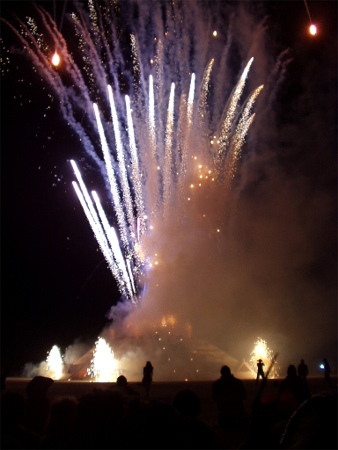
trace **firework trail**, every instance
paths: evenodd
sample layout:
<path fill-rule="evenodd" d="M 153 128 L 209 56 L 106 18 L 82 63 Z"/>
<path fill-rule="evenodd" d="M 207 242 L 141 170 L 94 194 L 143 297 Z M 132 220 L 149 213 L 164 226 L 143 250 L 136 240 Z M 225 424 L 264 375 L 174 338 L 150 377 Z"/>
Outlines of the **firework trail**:
<path fill-rule="evenodd" d="M 100 170 L 112 210 L 105 212 L 97 194 L 88 190 L 75 160 L 70 161 L 76 178 L 73 186 L 104 257 L 121 293 L 121 299 L 137 305 L 145 287 L 152 279 L 151 271 L 165 255 L 157 253 L 170 222 L 185 232 L 193 225 L 188 208 L 198 208 L 199 200 L 194 192 L 203 185 L 207 193 L 218 196 L 217 191 L 228 190 L 231 185 L 245 140 L 255 116 L 253 108 L 264 86 L 255 86 L 251 94 L 245 86 L 255 59 L 250 54 L 236 72 L 234 90 L 225 97 L 227 80 L 217 71 L 224 70 L 234 38 L 230 12 L 228 20 L 228 30 L 221 43 L 213 38 L 212 30 L 221 24 L 217 11 L 205 10 L 201 2 L 185 3 L 128 1 L 122 3 L 89 1 L 87 7 L 81 2 L 68 2 L 62 23 L 70 42 L 62 35 L 49 13 L 35 4 L 35 18 L 25 22 L 18 19 L 19 29 L 6 22 L 22 45 L 37 71 L 47 83 L 54 97 L 58 100 L 63 118 L 80 139 L 87 163 Z M 51 55 L 56 49 L 61 59 L 60 67 L 56 68 L 51 64 Z"/>
<path fill-rule="evenodd" d="M 263 86 L 257 87 L 243 106 L 243 93 L 253 58 L 249 59 L 223 111 L 217 114 L 218 104 L 213 108 L 208 102 L 212 75 L 216 65 L 215 58 L 209 58 L 210 48 L 194 42 L 196 36 L 188 32 L 189 26 L 179 24 L 184 19 L 186 24 L 191 24 L 191 13 L 182 3 L 177 6 L 165 2 L 166 19 L 162 20 L 158 4 L 149 2 L 101 3 L 88 2 L 88 12 L 81 4 L 74 2 L 72 13 L 66 16 L 78 41 L 77 55 L 68 46 L 49 13 L 36 5 L 37 21 L 20 22 L 20 32 L 10 25 L 34 62 L 36 68 L 48 83 L 53 93 L 59 100 L 63 116 L 80 138 L 87 158 L 99 168 L 106 183 L 118 230 L 118 238 L 113 234 L 106 215 L 97 197 L 92 200 L 74 160 L 72 165 L 77 181 L 73 185 L 102 252 L 124 298 L 137 302 L 152 261 L 151 249 L 145 243 L 155 221 L 158 232 L 175 212 L 184 220 L 190 180 L 194 177 L 194 161 L 212 168 L 216 181 L 222 183 L 234 177 L 236 164 L 254 115 L 251 111 Z M 57 71 L 50 63 L 51 45 L 58 50 L 63 66 Z M 210 152 L 210 131 L 219 136 L 218 143 Z M 126 14 L 127 8 L 136 9 L 138 19 L 131 21 Z M 141 32 L 142 26 L 152 16 L 151 33 Z M 194 57 L 190 56 L 189 49 L 194 43 L 197 49 Z M 38 32 L 37 22 L 43 26 L 43 34 Z M 122 22 L 128 18 L 127 25 L 122 30 Z"/>

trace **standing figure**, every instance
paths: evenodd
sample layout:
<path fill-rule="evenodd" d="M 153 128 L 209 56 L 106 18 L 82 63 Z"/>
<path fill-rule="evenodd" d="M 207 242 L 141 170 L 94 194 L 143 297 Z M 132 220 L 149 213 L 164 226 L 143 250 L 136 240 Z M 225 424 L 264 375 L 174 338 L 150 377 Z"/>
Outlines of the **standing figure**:
<path fill-rule="evenodd" d="M 300 365 L 299 363 L 297 370 L 298 368 L 298 376 L 305 380 L 309 373 L 308 368 L 308 367 L 305 363 L 303 359 L 301 359 Z"/>
<path fill-rule="evenodd" d="M 281 420 L 287 420 L 297 409 L 302 403 L 310 397 L 310 390 L 307 381 L 300 377 L 297 373 L 297 369 L 295 365 L 289 365 L 287 371 L 287 375 L 280 383 L 278 391 L 278 399 L 276 407 L 276 413 L 280 421 Z"/>
<path fill-rule="evenodd" d="M 149 391 L 152 383 L 153 371 L 153 367 L 150 361 L 147 361 L 145 366 L 143 369 L 143 375 L 142 384 L 145 388 L 147 398 L 149 395 Z"/>
<path fill-rule="evenodd" d="M 328 361 L 325 357 L 323 360 L 324 364 L 324 379 L 325 383 L 331 384 L 330 372 L 331 372 L 330 366 Z"/>
<path fill-rule="evenodd" d="M 222 366 L 220 371 L 221 377 L 212 383 L 212 399 L 216 402 L 218 410 L 218 418 L 219 426 L 225 429 L 231 429 L 240 428 L 248 424 L 248 416 L 243 403 L 247 396 L 245 387 L 242 381 L 234 376 L 228 366 Z"/>
<path fill-rule="evenodd" d="M 257 374 L 256 381 L 257 383 L 260 377 L 263 379 L 264 379 L 264 369 L 263 371 L 264 364 L 261 358 L 257 362 Z"/>

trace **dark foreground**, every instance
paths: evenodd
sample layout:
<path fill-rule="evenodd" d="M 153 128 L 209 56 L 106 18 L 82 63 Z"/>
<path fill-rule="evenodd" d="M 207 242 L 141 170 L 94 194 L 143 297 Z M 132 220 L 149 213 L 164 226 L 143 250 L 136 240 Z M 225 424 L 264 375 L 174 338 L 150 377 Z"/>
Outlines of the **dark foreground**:
<path fill-rule="evenodd" d="M 266 417 L 261 414 L 257 423 L 257 438 L 251 442 L 249 438 L 254 425 L 253 406 L 261 387 L 261 381 L 257 385 L 254 380 L 243 380 L 247 393 L 247 398 L 244 404 L 250 418 L 250 423 L 235 429 L 224 429 L 218 426 L 218 409 L 212 398 L 212 381 L 198 382 L 153 382 L 148 398 L 141 383 L 131 382 L 127 384 L 133 389 L 138 399 L 145 404 L 163 404 L 172 406 L 175 395 L 183 389 L 190 389 L 196 393 L 200 400 L 200 413 L 198 418 L 215 435 L 216 439 L 210 446 L 203 444 L 190 446 L 186 443 L 183 447 L 178 443 L 175 447 L 167 436 L 162 436 L 161 441 L 164 445 L 160 447 L 158 442 L 153 447 L 137 446 L 123 446 L 123 440 L 112 442 L 110 446 L 95 448 L 226 448 L 230 449 L 247 448 L 337 448 L 337 441 L 333 445 L 327 444 L 323 436 L 324 445 L 320 446 L 313 441 L 311 445 L 301 437 L 297 437 L 295 442 L 288 444 L 282 447 L 278 445 L 271 447 L 269 440 L 264 438 L 264 426 L 269 430 L 269 412 L 267 405 L 275 399 L 281 380 L 268 380 L 259 397 L 261 407 L 265 408 L 264 413 Z M 52 402 L 60 397 L 69 396 L 79 400 L 85 395 L 91 393 L 95 388 L 112 390 L 116 390 L 116 383 L 94 383 L 83 381 L 55 381 L 47 390 L 48 399 Z M 337 388 L 337 380 L 335 376 L 330 385 L 324 383 L 323 378 L 309 378 L 308 382 L 311 396 L 324 395 L 328 394 L 336 400 Z M 16 392 L 26 396 L 26 387 L 30 379 L 14 378 L 7 378 L 3 393 Z M 318 426 L 315 412 L 304 419 L 301 425 L 301 434 L 305 434 Z M 337 417 L 330 417 L 322 430 L 318 429 L 315 433 L 331 433 L 337 437 Z M 280 429 L 275 432 L 277 437 L 281 436 L 289 417 L 284 417 L 279 425 Z M 45 446 L 38 448 L 69 448 L 69 447 Z M 89 446 L 83 447 L 76 446 L 72 448 L 94 448 Z M 1 448 L 24 448 L 12 446 L 5 447 Z M 160 432 L 158 428 L 153 430 L 155 434 Z M 330 430 L 334 422 L 334 430 Z M 166 430 L 169 436 L 171 430 Z M 336 409 L 333 415 L 338 413 Z M 322 410 L 318 413 L 322 416 Z"/>

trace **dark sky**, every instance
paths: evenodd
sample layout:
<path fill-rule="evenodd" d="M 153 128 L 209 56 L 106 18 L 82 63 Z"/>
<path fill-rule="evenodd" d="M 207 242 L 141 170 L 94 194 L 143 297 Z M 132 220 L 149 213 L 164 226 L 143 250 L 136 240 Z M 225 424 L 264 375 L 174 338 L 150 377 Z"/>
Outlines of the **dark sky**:
<path fill-rule="evenodd" d="M 45 115 L 47 102 L 43 87 L 27 62 L 18 56 L 14 59 L 18 69 L 4 70 L 1 79 L 1 147 L 2 217 L 1 276 L 2 284 L 1 307 L 1 352 L 4 365 L 12 364 L 12 373 L 18 373 L 26 362 L 36 363 L 45 359 L 46 353 L 55 344 L 64 348 L 76 340 L 92 343 L 108 322 L 106 314 L 119 298 L 119 293 L 71 187 L 73 177 L 69 161 L 77 152 L 78 143 L 60 116 L 57 105 Z M 276 51 L 288 48 L 291 62 L 287 66 L 282 86 L 273 105 L 276 120 L 274 129 L 267 127 L 262 135 L 267 143 L 274 137 L 275 147 L 262 144 L 261 149 L 251 162 L 255 167 L 255 176 L 244 170 L 247 182 L 242 198 L 243 218 L 252 222 L 251 229 L 257 231 L 252 248 L 261 243 L 259 229 L 266 224 L 265 210 L 258 202 L 256 210 L 244 208 L 258 196 L 275 209 L 271 239 L 279 235 L 278 221 L 286 221 L 282 232 L 294 244 L 294 251 L 313 252 L 311 263 L 298 267 L 299 275 L 310 280 L 318 293 L 323 285 L 323 298 L 309 296 L 309 313 L 323 315 L 319 329 L 304 328 L 298 338 L 305 341 L 309 334 L 324 334 L 325 314 L 336 317 L 336 193 L 337 116 L 336 112 L 337 50 L 337 4 L 333 1 L 308 2 L 313 21 L 319 24 L 319 35 L 315 38 L 308 36 L 305 31 L 309 21 L 303 1 L 289 2 L 262 2 L 270 13 L 268 46 Z M 9 18 L 13 9 L 20 17 L 28 2 L 1 1 L 1 17 Z M 331 359 L 335 357 L 337 335 L 330 334 L 320 342 Z M 316 321 L 302 317 L 302 307 L 293 309 L 286 303 L 291 315 L 299 314 L 297 320 L 315 326 Z M 15 40 L 2 23 L 1 32 L 6 39 Z M 251 262 L 258 265 L 265 252 L 259 252 L 259 256 Z M 39 2 L 52 11 L 53 2 Z M 263 164 L 270 164 L 275 154 L 271 170 L 267 171 Z M 320 349 L 316 349 L 315 359 L 321 358 Z M 57 2 L 57 13 L 61 14 L 61 2 Z M 278 204 L 285 215 L 278 216 Z M 286 189 L 283 195 L 279 191 L 283 185 Z M 301 234 L 305 241 L 298 246 Z M 263 192 L 264 184 L 270 189 Z"/>

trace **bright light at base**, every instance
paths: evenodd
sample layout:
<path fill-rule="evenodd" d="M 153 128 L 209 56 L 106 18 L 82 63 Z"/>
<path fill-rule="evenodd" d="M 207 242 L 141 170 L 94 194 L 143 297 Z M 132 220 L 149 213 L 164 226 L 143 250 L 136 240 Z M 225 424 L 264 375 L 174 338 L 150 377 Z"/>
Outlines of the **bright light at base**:
<path fill-rule="evenodd" d="M 54 345 L 52 349 L 50 351 L 47 357 L 46 362 L 46 376 L 47 376 L 55 380 L 59 380 L 62 376 L 63 370 L 63 362 L 60 350 L 58 346 Z"/>
<path fill-rule="evenodd" d="M 274 353 L 268 346 L 266 341 L 258 337 L 258 340 L 254 344 L 254 348 L 251 354 L 250 362 L 249 363 L 255 373 L 257 370 L 257 363 L 258 359 L 262 359 L 265 366 L 263 371 L 266 372 L 269 366 L 272 362 L 274 357 Z M 271 371 L 269 375 L 270 378 L 276 378 L 279 376 L 277 367 L 273 366 Z"/>
<path fill-rule="evenodd" d="M 314 36 L 315 35 L 317 34 L 317 28 L 315 24 L 311 24 L 309 28 L 309 33 Z"/>
<path fill-rule="evenodd" d="M 108 382 L 115 381 L 118 375 L 117 362 L 114 356 L 114 352 L 108 343 L 104 339 L 100 337 L 96 343 L 96 346 L 94 352 L 94 356 L 91 362 L 91 366 L 88 370 L 88 374 L 98 382 Z"/>
<path fill-rule="evenodd" d="M 60 62 L 60 56 L 56 53 L 58 52 L 55 52 L 52 58 L 52 63 L 54 66 L 58 66 Z"/>

